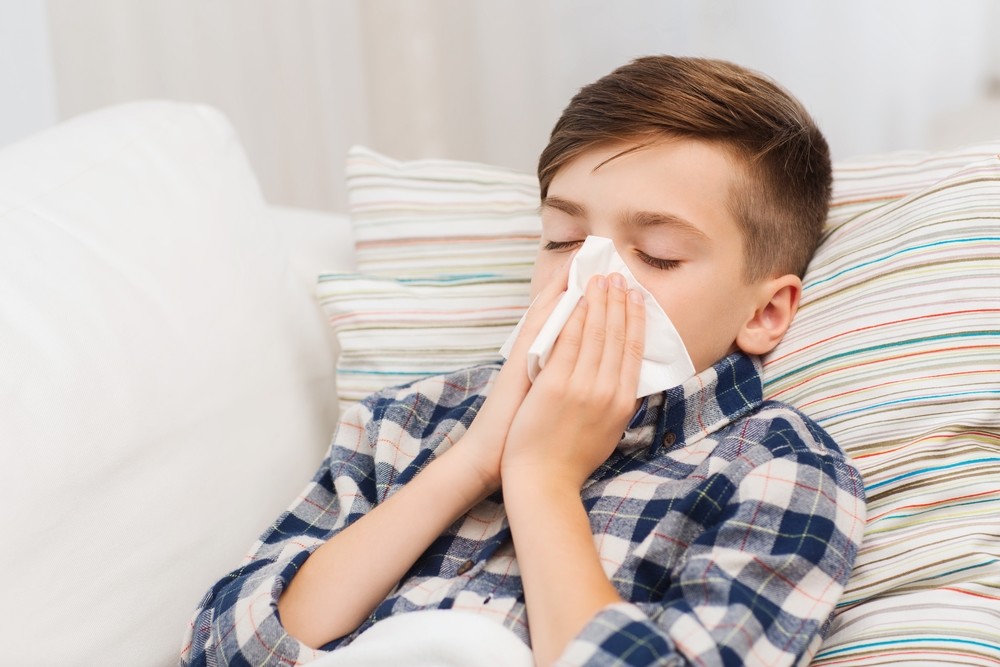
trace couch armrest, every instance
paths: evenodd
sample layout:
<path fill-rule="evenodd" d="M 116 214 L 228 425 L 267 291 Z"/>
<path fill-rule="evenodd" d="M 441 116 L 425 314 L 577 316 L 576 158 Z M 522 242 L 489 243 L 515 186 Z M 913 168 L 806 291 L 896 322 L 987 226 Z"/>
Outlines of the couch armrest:
<path fill-rule="evenodd" d="M 336 416 L 334 368 L 325 321 L 275 228 L 235 131 L 221 113 L 204 106 L 151 101 L 121 105 L 78 117 L 0 151 L 0 368 L 0 530 L 5 537 L 0 570 L 8 574 L 0 626 L 15 638 L 4 650 L 5 661 L 17 664 L 96 664 L 175 665 L 186 623 L 207 586 L 238 563 L 258 535 L 306 484 L 329 443 Z"/>

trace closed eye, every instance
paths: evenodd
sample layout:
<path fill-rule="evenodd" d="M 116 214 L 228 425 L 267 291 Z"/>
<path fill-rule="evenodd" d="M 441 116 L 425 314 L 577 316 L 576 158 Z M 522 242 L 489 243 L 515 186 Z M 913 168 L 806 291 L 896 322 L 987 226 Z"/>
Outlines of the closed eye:
<path fill-rule="evenodd" d="M 583 243 L 582 239 L 573 241 L 563 241 L 559 242 L 555 241 L 548 241 L 544 247 L 545 251 L 554 251 L 567 250 L 575 247 Z"/>
<path fill-rule="evenodd" d="M 662 270 L 668 270 L 676 268 L 681 264 L 681 260 L 669 259 L 663 259 L 650 256 L 638 250 L 637 254 L 642 261 L 655 268 Z"/>

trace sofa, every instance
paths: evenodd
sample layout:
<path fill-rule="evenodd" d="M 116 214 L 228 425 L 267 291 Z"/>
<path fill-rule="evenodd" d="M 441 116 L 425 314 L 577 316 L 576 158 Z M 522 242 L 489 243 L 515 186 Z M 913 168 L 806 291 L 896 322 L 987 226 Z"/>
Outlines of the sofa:
<path fill-rule="evenodd" d="M 242 561 L 257 537 L 303 489 L 331 440 L 338 412 L 377 388 L 497 358 L 497 349 L 528 304 L 527 283 L 538 235 L 537 186 L 532 175 L 488 165 L 448 160 L 398 161 L 361 146 L 347 156 L 349 211 L 343 215 L 275 206 L 265 202 L 235 130 L 219 111 L 200 105 L 150 99 L 81 115 L 0 150 L 0 513 L 3 663 L 21 665 L 175 665 L 189 616 L 209 584 Z M 835 195 L 823 241 L 806 277 L 802 308 L 784 342 L 764 360 L 766 395 L 796 404 L 820 422 L 850 453 L 866 478 L 867 531 L 854 573 L 814 665 L 952 664 L 997 665 L 1000 658 L 1000 141 L 950 150 L 860 157 L 835 164 Z"/>

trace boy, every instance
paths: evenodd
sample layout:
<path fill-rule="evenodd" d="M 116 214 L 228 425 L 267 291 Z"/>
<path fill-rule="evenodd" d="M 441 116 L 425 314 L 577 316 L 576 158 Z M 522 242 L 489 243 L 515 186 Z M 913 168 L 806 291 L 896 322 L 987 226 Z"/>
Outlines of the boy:
<path fill-rule="evenodd" d="M 634 61 L 580 91 L 564 111 L 539 162 L 543 235 L 531 287 L 536 298 L 508 360 L 379 392 L 345 415 L 327 458 L 300 500 L 264 536 L 247 563 L 211 588 L 194 619 L 183 660 L 192 664 L 295 664 L 312 656 L 310 648 L 346 646 L 377 621 L 406 612 L 433 609 L 469 610 L 496 620 L 530 645 L 538 665 L 806 664 L 814 654 L 851 569 L 865 521 L 861 476 L 821 428 L 791 407 L 762 400 L 759 357 L 779 343 L 797 309 L 803 272 L 818 241 L 830 198 L 831 171 L 826 142 L 800 105 L 768 80 L 726 62 L 651 56 Z M 534 383 L 526 375 L 526 351 L 566 284 L 568 256 L 590 235 L 610 237 L 636 278 L 654 297 L 677 328 L 697 373 L 679 386 L 635 401 L 644 345 L 644 305 L 618 274 L 594 277 Z"/>

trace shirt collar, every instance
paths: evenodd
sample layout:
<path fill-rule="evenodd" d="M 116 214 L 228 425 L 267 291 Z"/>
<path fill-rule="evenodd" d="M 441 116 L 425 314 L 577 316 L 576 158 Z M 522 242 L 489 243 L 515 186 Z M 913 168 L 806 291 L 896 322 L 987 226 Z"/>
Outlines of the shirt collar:
<path fill-rule="evenodd" d="M 668 450 L 689 445 L 726 426 L 757 408 L 763 400 L 760 358 L 737 351 L 681 384 L 660 393 L 648 396 L 643 400 L 624 434 L 618 448 L 625 453 L 648 447 L 648 456 L 653 457 L 664 448 Z"/>

